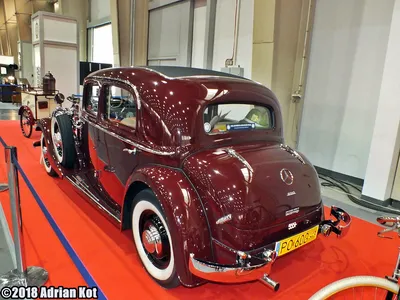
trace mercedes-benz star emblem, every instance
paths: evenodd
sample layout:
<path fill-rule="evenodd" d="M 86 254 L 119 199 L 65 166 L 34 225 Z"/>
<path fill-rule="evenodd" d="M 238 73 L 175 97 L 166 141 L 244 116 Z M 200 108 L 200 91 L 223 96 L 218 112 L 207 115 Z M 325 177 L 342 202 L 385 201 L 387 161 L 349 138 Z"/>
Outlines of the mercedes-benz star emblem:
<path fill-rule="evenodd" d="M 286 169 L 282 169 L 280 172 L 280 176 L 282 181 L 288 185 L 290 185 L 292 184 L 294 179 L 293 175 L 290 171 Z"/>

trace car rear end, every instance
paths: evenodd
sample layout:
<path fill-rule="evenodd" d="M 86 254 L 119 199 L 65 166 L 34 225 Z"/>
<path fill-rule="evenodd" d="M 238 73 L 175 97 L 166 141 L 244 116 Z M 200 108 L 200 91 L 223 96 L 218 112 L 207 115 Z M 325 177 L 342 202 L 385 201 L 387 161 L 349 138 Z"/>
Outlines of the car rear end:
<path fill-rule="evenodd" d="M 318 176 L 312 164 L 301 154 L 283 144 L 282 119 L 279 104 L 272 92 L 258 84 L 247 82 L 211 84 L 205 80 L 202 84 L 208 90 L 207 94 L 213 93 L 214 97 L 204 103 L 197 121 L 197 133 L 194 139 L 202 150 L 194 152 L 186 157 L 182 164 L 182 168 L 195 187 L 203 203 L 213 239 L 214 262 L 206 262 L 192 255 L 189 265 L 193 274 L 212 281 L 239 282 L 260 279 L 269 286 L 275 289 L 280 286 L 268 277 L 270 267 L 278 256 L 282 256 L 315 240 L 325 221 Z M 255 270 L 262 270 L 262 277 Z M 228 275 L 232 273 L 234 280 Z"/>

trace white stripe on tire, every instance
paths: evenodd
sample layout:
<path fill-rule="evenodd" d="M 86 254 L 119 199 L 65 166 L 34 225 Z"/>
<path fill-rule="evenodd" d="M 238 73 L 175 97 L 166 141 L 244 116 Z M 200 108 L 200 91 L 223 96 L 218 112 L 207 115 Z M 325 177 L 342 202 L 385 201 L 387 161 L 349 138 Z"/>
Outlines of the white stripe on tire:
<path fill-rule="evenodd" d="M 134 241 L 139 255 L 143 264 L 152 277 L 158 280 L 162 281 L 167 280 L 172 276 L 174 269 L 174 255 L 172 247 L 172 241 L 170 233 L 166 222 L 164 218 L 159 211 L 153 204 L 146 200 L 140 200 L 136 205 L 133 211 L 132 218 L 132 228 Z M 150 210 L 154 212 L 159 217 L 163 224 L 166 230 L 168 236 L 170 247 L 170 255 L 171 255 L 168 267 L 164 269 L 160 269 L 153 265 L 153 264 L 148 258 L 141 241 L 141 234 L 139 231 L 139 222 L 141 214 L 146 210 Z"/>

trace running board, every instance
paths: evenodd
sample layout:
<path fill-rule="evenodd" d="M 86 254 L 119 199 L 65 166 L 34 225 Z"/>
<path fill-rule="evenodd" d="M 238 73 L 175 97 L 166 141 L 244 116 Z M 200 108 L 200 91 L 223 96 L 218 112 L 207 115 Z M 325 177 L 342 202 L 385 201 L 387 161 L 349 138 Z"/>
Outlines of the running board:
<path fill-rule="evenodd" d="M 87 184 L 81 179 L 80 178 L 73 175 L 71 176 L 66 176 L 65 178 L 70 181 L 73 185 L 81 191 L 87 196 L 88 196 L 93 203 L 103 212 L 114 221 L 117 221 L 118 224 L 121 224 L 121 215 L 117 213 L 113 213 L 110 209 L 105 206 L 109 206 L 105 204 L 100 203 L 103 202 L 95 196 L 89 189 Z"/>

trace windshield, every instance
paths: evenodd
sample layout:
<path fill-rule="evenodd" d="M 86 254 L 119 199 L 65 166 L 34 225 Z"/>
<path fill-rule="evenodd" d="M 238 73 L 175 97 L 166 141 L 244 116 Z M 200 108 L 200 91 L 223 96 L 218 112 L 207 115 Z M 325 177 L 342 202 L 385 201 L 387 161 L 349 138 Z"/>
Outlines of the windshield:
<path fill-rule="evenodd" d="M 241 130 L 241 131 L 262 130 L 273 128 L 272 116 L 271 111 L 268 107 L 250 104 L 216 104 L 209 106 L 205 109 L 203 119 L 204 129 L 207 134 L 215 134 Z"/>

